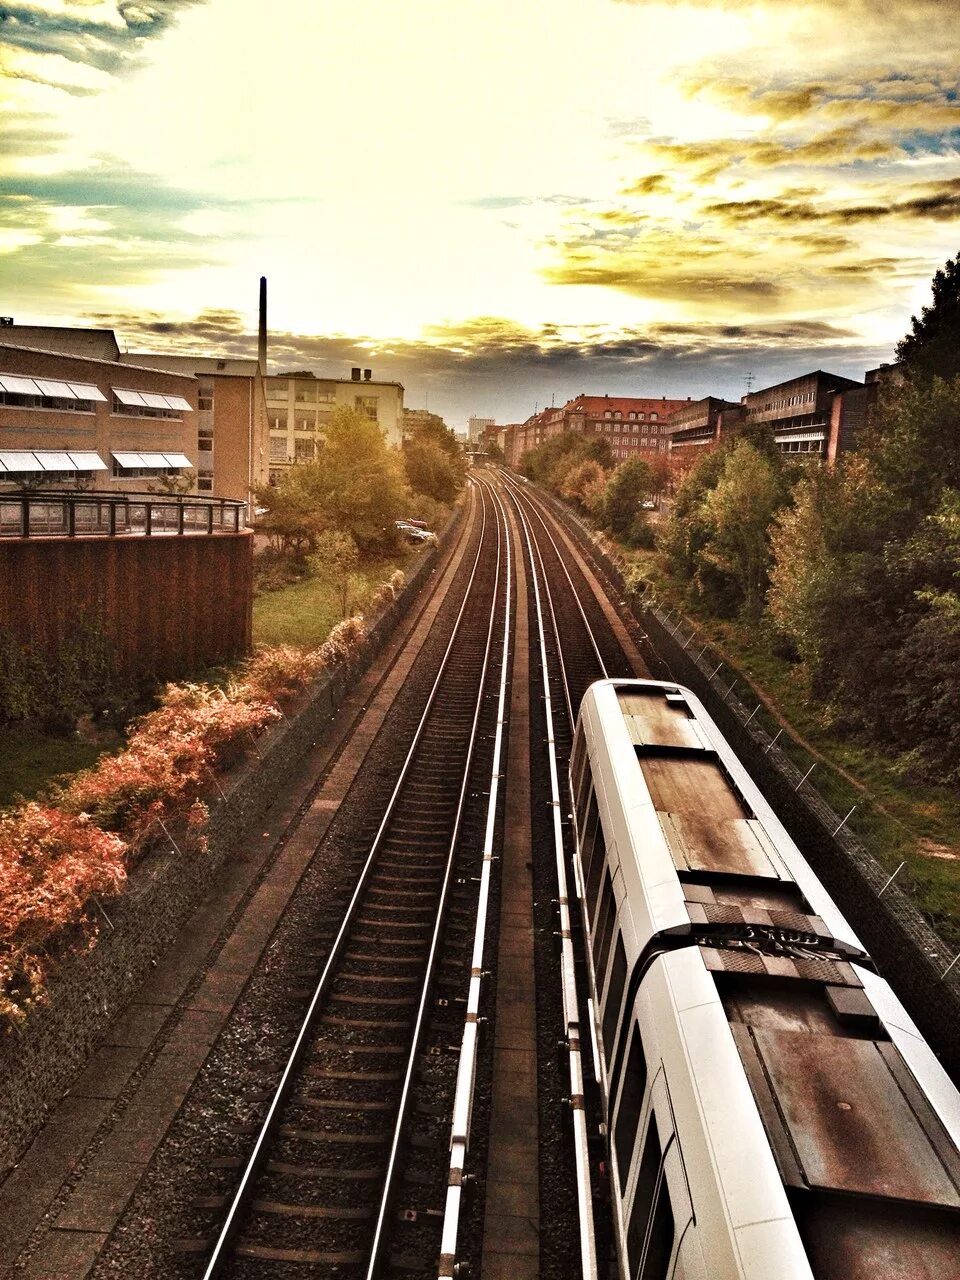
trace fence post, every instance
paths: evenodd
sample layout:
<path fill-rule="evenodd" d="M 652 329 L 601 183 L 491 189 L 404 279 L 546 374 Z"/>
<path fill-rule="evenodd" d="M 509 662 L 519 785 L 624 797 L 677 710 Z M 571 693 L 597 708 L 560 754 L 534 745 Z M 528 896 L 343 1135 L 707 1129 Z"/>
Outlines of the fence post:
<path fill-rule="evenodd" d="M 893 881 L 905 865 L 905 861 L 902 861 L 892 875 L 887 880 L 879 892 L 878 897 L 882 896 L 883 894 Z"/>
<path fill-rule="evenodd" d="M 768 753 L 772 747 L 777 741 L 783 732 L 782 726 L 777 732 L 777 733 L 765 749 L 765 753 Z"/>
<path fill-rule="evenodd" d="M 832 834 L 835 837 L 846 823 L 849 818 L 857 808 L 857 804 L 854 804 L 835 830 Z"/>
<path fill-rule="evenodd" d="M 804 784 L 812 773 L 816 766 L 817 762 L 815 760 L 795 788 L 795 791 L 799 791 L 800 787 Z"/>

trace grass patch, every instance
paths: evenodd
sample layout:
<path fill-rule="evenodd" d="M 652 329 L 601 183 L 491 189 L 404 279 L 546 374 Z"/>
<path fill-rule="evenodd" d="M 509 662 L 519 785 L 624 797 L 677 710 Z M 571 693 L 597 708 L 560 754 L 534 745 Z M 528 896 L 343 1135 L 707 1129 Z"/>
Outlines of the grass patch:
<path fill-rule="evenodd" d="M 253 640 L 255 646 L 289 644 L 312 648 L 322 644 L 331 630 L 343 617 L 340 594 L 337 584 L 322 576 L 312 576 L 295 583 L 256 595 L 253 607 Z M 398 568 L 406 573 L 417 552 L 410 550 L 389 558 L 364 562 L 355 573 L 353 589 L 350 593 L 348 613 L 362 612 L 378 587 Z"/>
<path fill-rule="evenodd" d="M 0 728 L 0 808 L 11 805 L 19 794 L 29 800 L 37 797 L 54 778 L 91 767 L 103 752 L 114 748 L 103 744 L 93 744 L 75 736 L 67 738 L 49 735 L 32 726 L 18 724 Z"/>

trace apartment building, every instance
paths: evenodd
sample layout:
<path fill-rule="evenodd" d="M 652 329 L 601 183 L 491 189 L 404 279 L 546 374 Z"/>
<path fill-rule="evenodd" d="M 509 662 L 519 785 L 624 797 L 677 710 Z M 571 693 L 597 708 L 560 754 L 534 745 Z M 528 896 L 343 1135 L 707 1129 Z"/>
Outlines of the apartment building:
<path fill-rule="evenodd" d="M 668 447 L 668 424 L 673 415 L 690 403 L 689 399 L 595 396 L 579 395 L 557 410 L 548 410 L 547 438 L 566 431 L 573 431 L 579 434 L 602 436 L 608 440 L 613 458 L 619 462 L 636 456 L 648 458 L 657 452 L 665 452 Z"/>
<path fill-rule="evenodd" d="M 258 360 L 154 353 L 126 353 L 119 356 L 122 362 L 189 374 L 196 378 L 198 399 L 192 450 L 196 463 L 198 492 L 218 497 L 240 499 L 253 503 L 255 487 L 267 483 L 269 475 L 269 428 L 264 383 Z"/>
<path fill-rule="evenodd" d="M 778 447 L 782 453 L 811 455 L 825 459 L 830 453 L 829 441 L 835 396 L 858 388 L 862 390 L 864 384 L 842 376 L 818 370 L 745 395 L 742 400 L 747 425 L 766 424 L 771 428 Z"/>
<path fill-rule="evenodd" d="M 119 363 L 116 340 L 111 331 L 77 331 L 5 325 L 0 344 L 0 488 L 94 487 L 124 491 L 140 491 L 175 478 L 192 480 L 196 462 L 197 379 L 190 375 Z M 72 350 L 115 353 L 108 358 L 68 353 Z M 42 341 L 52 345 L 45 349 L 20 343 Z"/>
<path fill-rule="evenodd" d="M 724 433 L 729 433 L 743 420 L 745 411 L 742 405 L 711 396 L 688 403 L 671 415 L 667 431 L 667 447 L 670 451 L 698 449 L 716 443 Z"/>
<path fill-rule="evenodd" d="M 389 446 L 400 446 L 403 436 L 403 387 L 401 383 L 373 380 L 372 371 L 354 368 L 349 379 L 322 378 L 308 371 L 273 375 L 264 379 L 269 435 L 269 472 L 271 481 L 276 481 L 287 467 L 296 463 L 313 461 L 317 454 L 318 443 L 338 406 L 352 409 L 377 422 Z"/>

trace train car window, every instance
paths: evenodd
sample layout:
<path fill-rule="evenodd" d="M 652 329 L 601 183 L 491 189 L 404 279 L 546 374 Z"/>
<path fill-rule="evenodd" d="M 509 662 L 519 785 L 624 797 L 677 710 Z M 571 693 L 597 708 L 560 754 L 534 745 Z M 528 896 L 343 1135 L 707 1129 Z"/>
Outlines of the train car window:
<path fill-rule="evenodd" d="M 578 809 L 578 817 L 583 817 L 579 811 L 584 785 L 584 770 L 586 763 L 586 743 L 585 736 L 582 731 L 576 741 L 572 756 L 570 773 L 572 797 Z"/>
<path fill-rule="evenodd" d="M 602 823 L 599 818 L 599 812 L 596 808 L 596 800 L 594 795 L 594 801 L 591 811 L 591 823 L 594 810 L 596 810 L 595 838 L 592 843 L 592 850 L 589 871 L 586 877 L 586 894 L 591 917 L 595 917 L 597 901 L 602 874 L 606 863 L 606 846 Z"/>
<path fill-rule="evenodd" d="M 603 1036 L 604 1050 L 608 1064 L 612 1064 L 616 1030 L 626 977 L 627 967 L 626 956 L 622 937 L 618 932 L 613 965 L 604 1008 L 603 1023 Z"/>
<path fill-rule="evenodd" d="M 593 860 L 596 849 L 598 834 L 600 838 L 600 853 L 602 862 L 603 844 L 602 833 L 599 822 L 599 813 L 595 794 L 591 788 L 589 795 L 589 803 L 585 820 L 579 830 L 579 834 L 581 838 L 580 849 L 581 865 L 585 890 L 590 878 L 590 869 L 594 864 Z M 588 898 L 592 910 L 595 902 Z"/>
<path fill-rule="evenodd" d="M 627 1248 L 630 1276 L 639 1275 L 643 1248 L 647 1233 L 647 1228 L 661 1164 L 661 1151 L 656 1119 L 651 1115 L 638 1174 L 627 1230 Z"/>
<path fill-rule="evenodd" d="M 594 969 L 598 994 L 602 989 L 609 952 L 609 946 L 615 922 L 615 903 L 609 871 L 605 876 L 603 889 L 595 922 L 593 939 Z"/>
<path fill-rule="evenodd" d="M 657 1194 L 657 1201 L 648 1235 L 647 1247 L 639 1280 L 666 1280 L 673 1250 L 675 1227 L 666 1176 L 661 1172 Z"/>
<path fill-rule="evenodd" d="M 639 1026 L 635 1023 L 629 1052 L 623 1077 L 619 1103 L 614 1129 L 614 1142 L 621 1183 L 621 1191 L 625 1191 L 630 1160 L 636 1139 L 647 1079 L 647 1070 Z"/>

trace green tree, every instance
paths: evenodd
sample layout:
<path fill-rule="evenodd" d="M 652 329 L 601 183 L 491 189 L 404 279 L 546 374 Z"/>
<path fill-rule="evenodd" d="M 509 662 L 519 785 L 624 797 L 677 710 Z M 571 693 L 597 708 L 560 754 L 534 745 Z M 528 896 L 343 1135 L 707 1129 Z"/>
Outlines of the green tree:
<path fill-rule="evenodd" d="M 356 543 L 349 533 L 328 528 L 317 539 L 316 548 L 309 561 L 311 570 L 330 581 L 339 595 L 342 617 L 348 617 L 351 591 L 357 587 L 358 581 L 355 571 L 359 562 L 359 551 Z"/>
<path fill-rule="evenodd" d="M 607 476 L 602 466 L 594 459 L 585 459 L 572 466 L 566 474 L 560 493 L 561 497 L 571 502 L 585 512 L 594 513 L 600 509 Z"/>
<path fill-rule="evenodd" d="M 915 316 L 911 318 L 911 330 L 896 347 L 897 360 L 902 362 L 909 377 L 914 381 L 925 382 L 935 377 L 953 379 L 960 376 L 960 254 L 935 273 L 932 283 L 932 305 L 923 308 L 919 319 Z"/>
<path fill-rule="evenodd" d="M 642 504 L 651 499 L 654 483 L 650 467 L 643 458 L 632 458 L 617 467 L 607 482 L 602 501 L 602 518 L 604 526 L 616 537 L 625 542 L 639 544 L 645 540 L 647 520 Z"/>
<path fill-rule="evenodd" d="M 426 435 L 421 435 L 404 444 L 403 455 L 407 478 L 411 488 L 415 493 L 424 494 L 438 501 L 447 503 L 452 502 L 464 482 L 465 460 L 462 454 L 455 458 L 441 446 L 437 440 Z"/>
<path fill-rule="evenodd" d="M 326 526 L 349 532 L 363 553 L 392 546 L 396 540 L 394 521 L 401 516 L 409 500 L 400 452 L 389 448 L 376 422 L 348 408 L 335 411 L 315 463 L 303 468 L 304 482 L 324 516 Z"/>
<path fill-rule="evenodd" d="M 258 528 L 267 535 L 276 552 L 301 560 L 315 548 L 317 538 L 326 526 L 327 516 L 321 507 L 310 483 L 312 465 L 291 467 L 274 485 L 259 485 L 255 491 L 257 505 L 265 512 L 258 520 Z"/>
<path fill-rule="evenodd" d="M 767 582 L 770 554 L 768 535 L 774 515 L 785 499 L 784 487 L 778 469 L 748 441 L 738 441 L 724 456 L 723 468 L 716 485 L 705 496 L 701 509 L 708 535 L 700 556 L 705 566 L 713 569 L 732 589 L 734 601 L 752 615 L 759 612 Z"/>

